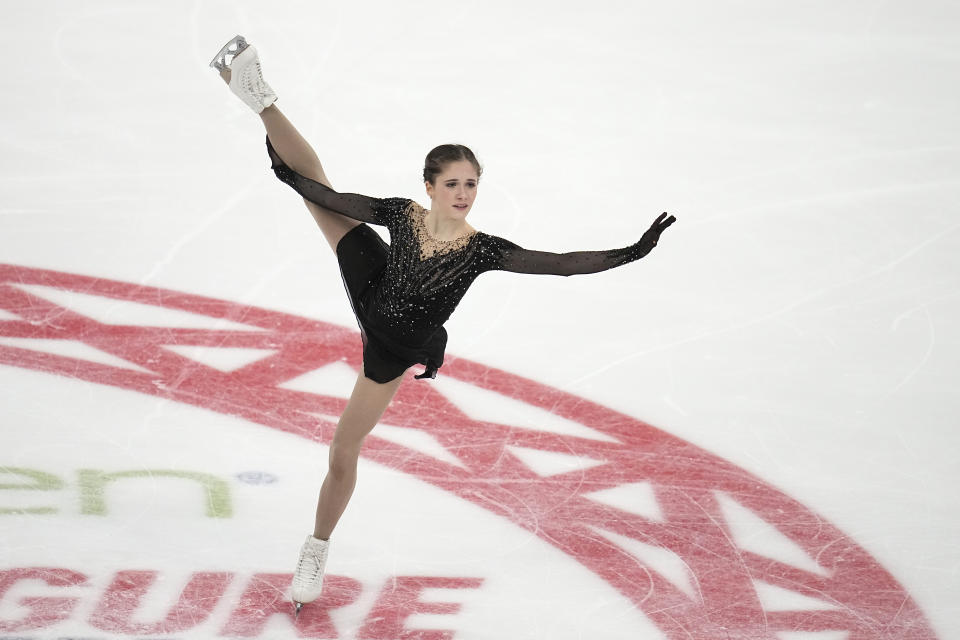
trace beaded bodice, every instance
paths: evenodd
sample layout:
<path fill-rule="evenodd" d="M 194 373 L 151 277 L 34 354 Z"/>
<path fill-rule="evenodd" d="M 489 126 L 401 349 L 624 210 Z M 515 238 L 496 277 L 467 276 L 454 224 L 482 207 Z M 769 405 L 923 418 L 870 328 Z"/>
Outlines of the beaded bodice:
<path fill-rule="evenodd" d="M 484 241 L 485 234 L 474 232 L 449 241 L 434 238 L 429 234 L 424 221 L 426 210 L 415 202 L 400 197 L 377 200 L 374 208 L 378 221 L 387 227 L 390 237 L 390 248 L 385 269 L 377 282 L 373 283 L 364 311 L 374 323 L 391 327 L 391 333 L 409 344 L 416 344 L 423 341 L 447 320 L 475 278 L 489 267 L 489 248 Z"/>

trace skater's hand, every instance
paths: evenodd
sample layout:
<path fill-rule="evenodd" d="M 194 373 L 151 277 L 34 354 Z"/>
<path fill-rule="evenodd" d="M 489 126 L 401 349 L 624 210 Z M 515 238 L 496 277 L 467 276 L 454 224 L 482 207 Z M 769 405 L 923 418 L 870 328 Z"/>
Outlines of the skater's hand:
<path fill-rule="evenodd" d="M 636 244 L 637 248 L 641 250 L 644 255 L 653 249 L 657 244 L 662 232 L 677 220 L 674 216 L 664 212 L 657 218 Z"/>

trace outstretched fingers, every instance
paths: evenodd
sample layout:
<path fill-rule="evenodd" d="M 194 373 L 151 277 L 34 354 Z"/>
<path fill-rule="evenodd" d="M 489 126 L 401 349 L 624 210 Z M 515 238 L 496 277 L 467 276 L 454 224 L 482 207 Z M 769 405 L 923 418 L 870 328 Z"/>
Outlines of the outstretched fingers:
<path fill-rule="evenodd" d="M 658 235 L 664 230 L 674 223 L 677 219 L 672 215 L 668 214 L 667 212 L 664 212 L 659 215 L 651 226 L 650 231 L 652 231 Z"/>
<path fill-rule="evenodd" d="M 676 220 L 675 216 L 670 215 L 666 212 L 664 212 L 656 219 L 655 224 L 661 231 L 665 229 L 675 222 Z"/>
<path fill-rule="evenodd" d="M 665 212 L 658 216 L 651 226 L 643 235 L 638 244 L 647 247 L 647 252 L 657 245 L 661 233 L 668 227 L 676 221 L 675 217 Z"/>

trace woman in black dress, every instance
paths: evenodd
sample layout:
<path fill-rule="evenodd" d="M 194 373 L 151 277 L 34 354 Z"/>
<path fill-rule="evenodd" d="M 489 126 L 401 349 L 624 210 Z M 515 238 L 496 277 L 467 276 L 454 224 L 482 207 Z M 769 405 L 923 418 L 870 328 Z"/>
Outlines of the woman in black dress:
<path fill-rule="evenodd" d="M 491 270 L 560 275 L 595 273 L 639 259 L 655 247 L 662 231 L 676 220 L 663 213 L 635 244 L 613 250 L 554 253 L 524 249 L 505 239 L 476 230 L 466 220 L 475 199 L 482 170 L 473 153 L 463 145 L 440 145 L 427 155 L 423 178 L 431 206 L 428 210 L 407 198 L 376 198 L 333 191 L 316 153 L 274 104 L 278 97 L 264 80 L 256 50 L 238 35 L 224 46 L 211 63 L 236 94 L 261 117 L 267 133 L 266 146 L 275 174 L 303 197 L 305 204 L 336 254 L 344 283 L 360 328 L 363 347 L 363 365 L 329 448 L 329 470 L 320 489 L 314 531 L 303 544 L 290 595 L 297 608 L 320 597 L 329 539 L 352 494 L 356 481 L 357 462 L 364 438 L 373 429 L 396 392 L 408 368 L 420 362 L 427 368 L 414 378 L 434 378 L 442 364 L 448 334 L 443 325 L 478 274 Z M 391 241 L 388 245 L 366 223 L 387 226 Z"/>

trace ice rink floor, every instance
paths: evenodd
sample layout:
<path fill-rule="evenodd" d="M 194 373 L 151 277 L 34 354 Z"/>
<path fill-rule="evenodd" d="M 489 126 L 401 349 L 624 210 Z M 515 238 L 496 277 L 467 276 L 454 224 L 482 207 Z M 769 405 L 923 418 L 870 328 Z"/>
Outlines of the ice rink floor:
<path fill-rule="evenodd" d="M 957 428 L 960 349 L 960 7 L 950 2 L 529 2 L 3 2 L 0 191 L 0 640 L 283 638 L 408 639 L 928 640 L 960 637 L 960 435 Z M 469 144 L 485 166 L 471 225 L 529 248 L 559 252 L 620 247 L 634 243 L 661 210 L 679 218 L 647 258 L 607 272 L 566 278 L 493 272 L 480 276 L 448 323 L 447 359 L 436 380 L 407 380 L 363 449 L 357 492 L 332 539 L 325 594 L 294 621 L 287 590 L 299 547 L 310 528 L 329 441 L 360 365 L 360 339 L 333 255 L 299 199 L 269 172 L 260 122 L 206 66 L 220 45 L 239 32 L 256 45 L 279 106 L 315 146 L 337 190 L 427 200 L 420 178 L 424 154 L 443 141 Z"/>

